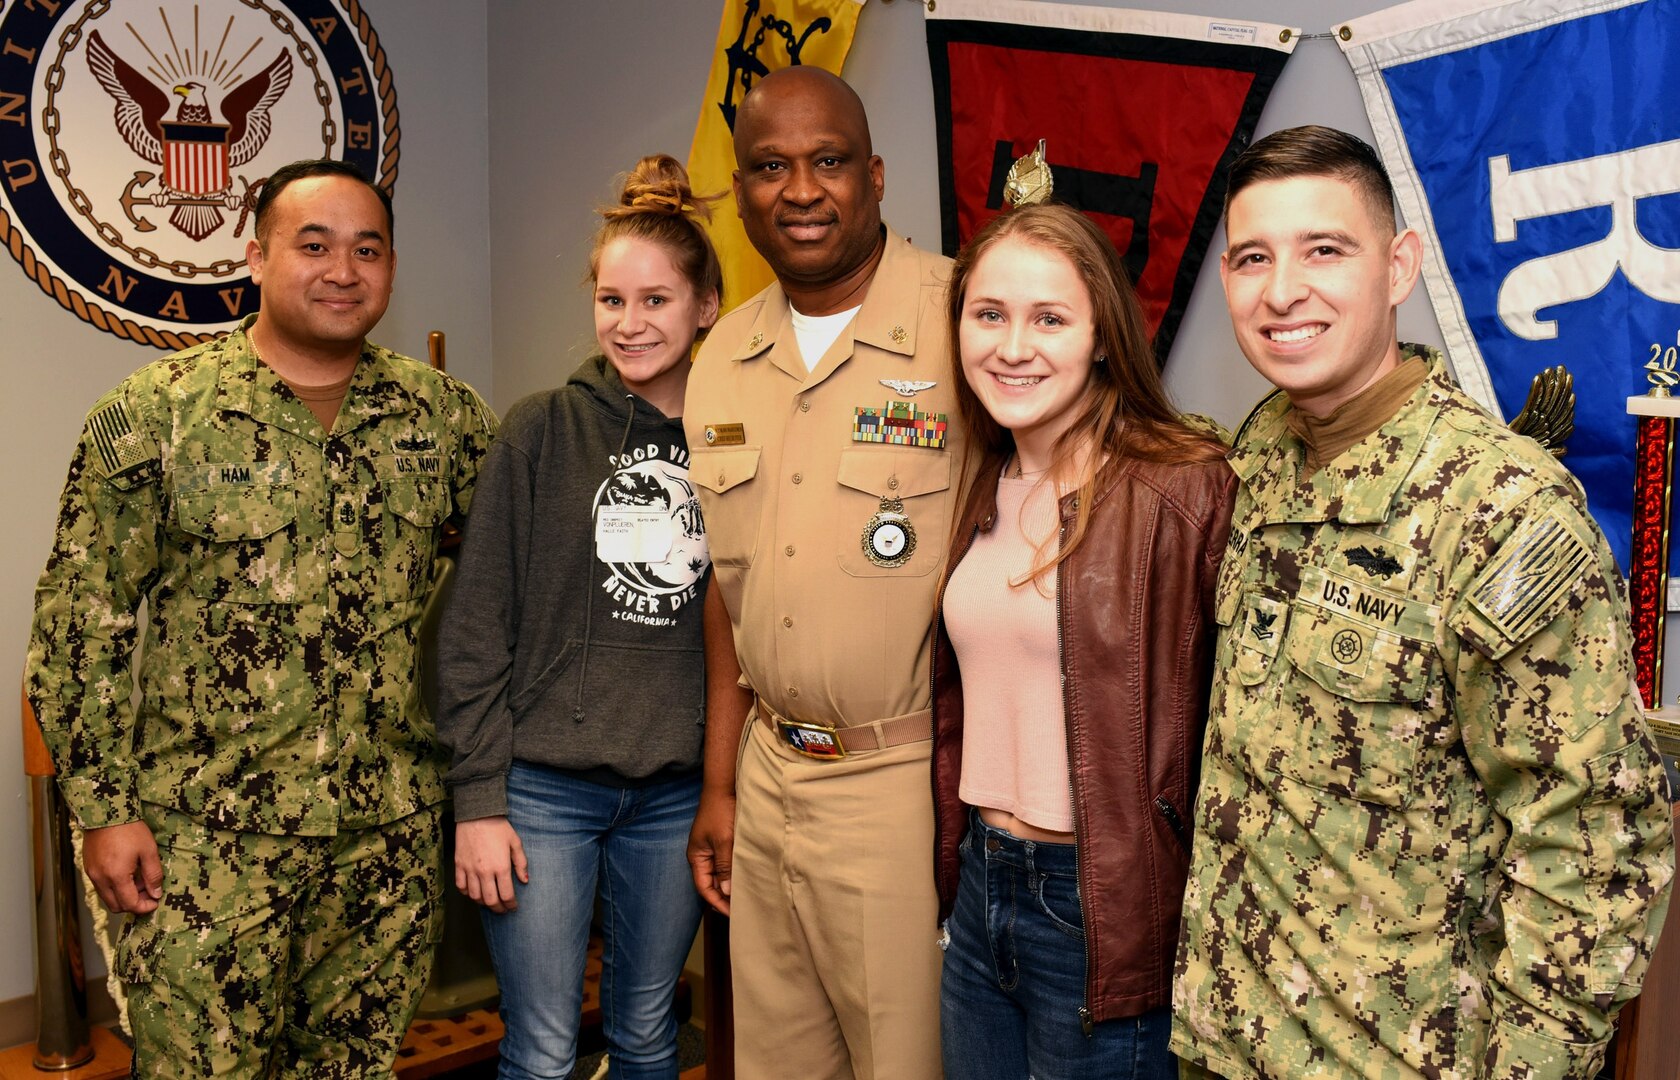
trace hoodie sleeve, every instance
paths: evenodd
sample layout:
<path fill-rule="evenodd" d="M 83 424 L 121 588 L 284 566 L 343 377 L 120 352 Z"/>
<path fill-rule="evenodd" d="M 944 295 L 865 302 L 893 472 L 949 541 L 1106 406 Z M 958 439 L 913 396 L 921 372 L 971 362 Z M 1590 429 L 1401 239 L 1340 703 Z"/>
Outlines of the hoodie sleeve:
<path fill-rule="evenodd" d="M 521 444 L 530 414 L 512 411 L 480 467 L 454 587 L 444 614 L 438 645 L 438 739 L 452 754 L 446 781 L 451 790 L 457 821 L 507 814 L 506 778 L 513 757 L 513 718 L 509 700 L 521 597 L 526 577 L 531 526 L 533 459 Z"/>

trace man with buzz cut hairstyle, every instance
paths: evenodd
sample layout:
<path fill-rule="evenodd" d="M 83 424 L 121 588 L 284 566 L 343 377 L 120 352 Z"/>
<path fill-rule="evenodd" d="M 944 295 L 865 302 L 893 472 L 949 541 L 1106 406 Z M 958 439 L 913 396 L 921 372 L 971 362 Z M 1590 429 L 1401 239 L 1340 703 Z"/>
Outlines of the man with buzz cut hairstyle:
<path fill-rule="evenodd" d="M 709 904 L 731 915 L 737 1077 L 748 1080 L 937 1080 L 941 1067 L 931 756 L 930 624 L 959 480 L 954 396 L 944 309 L 950 261 L 918 249 L 881 223 L 884 165 L 873 152 L 863 105 L 847 83 L 818 67 L 798 66 L 771 73 L 745 96 L 736 117 L 734 193 L 747 236 L 777 276 L 772 285 L 719 320 L 701 347 L 683 412 L 715 572 L 704 610 L 708 701 L 702 798 L 688 848 L 697 887 Z M 889 441 L 881 424 L 889 410 L 900 431 Z"/>
<path fill-rule="evenodd" d="M 127 990 L 137 1077 L 387 1077 L 428 977 L 441 922 L 439 823 L 443 764 L 415 677 L 419 629 L 442 527 L 466 511 L 495 420 L 475 392 L 453 378 L 365 341 L 389 303 L 395 264 L 390 196 L 348 163 L 320 159 L 276 169 L 262 190 L 246 255 L 261 307 L 228 335 L 143 366 L 94 405 L 70 464 L 52 551 L 40 582 L 25 679 L 68 805 L 84 831 L 84 868 L 107 908 L 129 914 L 111 965 Z M 148 613 L 136 695 L 130 693 L 140 603 Z"/>
<path fill-rule="evenodd" d="M 1495 421 L 1455 385 L 1436 351 L 1396 342 L 1396 308 L 1415 286 L 1422 250 L 1416 232 L 1396 229 L 1391 186 L 1375 151 L 1354 136 L 1319 126 L 1280 131 L 1251 145 L 1231 168 L 1221 273 L 1237 341 L 1250 363 L 1278 388 L 1243 423 L 1229 457 L 1241 483 L 1216 601 L 1220 632 L 1176 982 L 1172 1047 L 1188 1077 L 1591 1078 L 1597 1073 L 1618 1007 L 1637 994 L 1667 905 L 1673 860 L 1668 789 L 1634 682 L 1625 587 L 1575 481 L 1544 448 Z"/>

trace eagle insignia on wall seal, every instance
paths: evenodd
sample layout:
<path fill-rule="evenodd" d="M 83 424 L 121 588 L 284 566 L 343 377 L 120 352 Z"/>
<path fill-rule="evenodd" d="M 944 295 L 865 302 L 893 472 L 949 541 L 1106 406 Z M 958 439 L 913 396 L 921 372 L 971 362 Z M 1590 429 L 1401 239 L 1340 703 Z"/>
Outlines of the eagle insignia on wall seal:
<path fill-rule="evenodd" d="M 29 278 L 67 310 L 98 328 L 149 347 L 176 349 L 211 338 L 257 308 L 258 295 L 244 260 L 251 211 L 269 172 L 295 159 L 327 157 L 352 161 L 388 191 L 395 185 L 400 137 L 393 76 L 360 0 L 172 0 L 142 6 L 102 0 L 0 0 L 0 240 Z"/>

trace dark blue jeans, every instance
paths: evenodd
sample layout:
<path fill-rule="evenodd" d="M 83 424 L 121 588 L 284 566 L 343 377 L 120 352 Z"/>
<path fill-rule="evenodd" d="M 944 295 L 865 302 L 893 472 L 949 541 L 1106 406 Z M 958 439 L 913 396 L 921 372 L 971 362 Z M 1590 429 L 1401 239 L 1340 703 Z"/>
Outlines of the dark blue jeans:
<path fill-rule="evenodd" d="M 1140 1016 L 1104 1021 L 1085 1034 L 1079 1010 L 1085 1003 L 1086 964 L 1082 915 L 1076 890 L 1075 846 L 1022 840 L 985 824 L 971 811 L 969 831 L 961 846 L 961 873 L 954 911 L 946 926 L 949 937 L 943 964 L 941 1010 L 944 1080 L 1177 1080 L 1177 1060 L 1169 1053 L 1170 1010 L 1164 1007 Z"/>

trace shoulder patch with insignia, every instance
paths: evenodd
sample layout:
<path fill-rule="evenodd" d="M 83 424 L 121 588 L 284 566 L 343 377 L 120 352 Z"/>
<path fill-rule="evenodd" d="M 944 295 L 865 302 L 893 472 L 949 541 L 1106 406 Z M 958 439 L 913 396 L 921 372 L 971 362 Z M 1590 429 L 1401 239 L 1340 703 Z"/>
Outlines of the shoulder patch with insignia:
<path fill-rule="evenodd" d="M 1504 652 L 1529 638 L 1554 619 L 1574 587 L 1593 561 L 1593 549 L 1581 533 L 1583 522 L 1568 507 L 1554 505 L 1543 514 L 1523 522 L 1505 543 L 1471 586 L 1467 601 L 1501 640 Z"/>
<path fill-rule="evenodd" d="M 120 397 L 94 411 L 88 419 L 88 430 L 99 456 L 103 474 L 108 478 L 119 478 L 146 465 L 152 459 L 145 437 L 137 431 L 126 401 Z"/>

